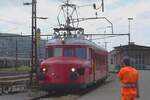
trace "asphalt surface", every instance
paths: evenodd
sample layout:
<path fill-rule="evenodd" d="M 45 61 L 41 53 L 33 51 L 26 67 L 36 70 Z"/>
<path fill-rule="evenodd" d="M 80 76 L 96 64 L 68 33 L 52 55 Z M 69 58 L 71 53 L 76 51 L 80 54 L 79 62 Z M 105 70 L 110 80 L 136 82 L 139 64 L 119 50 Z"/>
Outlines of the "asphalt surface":
<path fill-rule="evenodd" d="M 121 85 L 117 77 L 115 77 L 115 80 L 102 85 L 98 88 L 84 95 L 77 99 L 75 100 L 121 100 L 120 97 L 120 89 Z M 139 83 L 140 87 L 140 98 L 136 100 L 150 100 L 150 85 L 149 87 L 150 81 L 150 71 L 140 71 L 140 79 Z M 16 93 L 18 94 L 6 95 L 2 95 L 0 96 L 0 100 L 29 100 L 29 93 Z M 53 99 L 49 99 L 47 100 L 51 100 Z"/>
<path fill-rule="evenodd" d="M 121 85 L 117 77 L 116 78 L 113 82 L 112 82 L 104 85 L 98 88 L 90 93 L 87 94 L 83 96 L 76 100 L 121 100 L 120 91 Z M 150 100 L 150 85 L 149 87 L 150 83 L 150 71 L 140 71 L 140 79 L 139 84 L 140 94 L 140 98 L 136 100 Z"/>

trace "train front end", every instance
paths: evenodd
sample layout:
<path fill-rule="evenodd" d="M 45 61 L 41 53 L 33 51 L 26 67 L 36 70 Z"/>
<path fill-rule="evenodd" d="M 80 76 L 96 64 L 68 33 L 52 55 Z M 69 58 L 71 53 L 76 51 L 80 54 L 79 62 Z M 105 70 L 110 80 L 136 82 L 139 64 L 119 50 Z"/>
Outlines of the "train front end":
<path fill-rule="evenodd" d="M 76 46 L 70 45 L 62 46 L 58 46 L 54 45 L 56 46 L 48 46 L 46 50 L 47 56 L 47 58 L 42 62 L 40 67 L 41 77 L 38 82 L 40 86 L 43 90 L 49 91 L 54 90 L 59 90 L 70 89 L 81 88 L 85 86 L 85 84 L 89 83 L 90 81 L 90 73 L 91 69 L 90 65 L 90 61 L 86 59 L 87 57 L 87 48 L 82 46 Z"/>

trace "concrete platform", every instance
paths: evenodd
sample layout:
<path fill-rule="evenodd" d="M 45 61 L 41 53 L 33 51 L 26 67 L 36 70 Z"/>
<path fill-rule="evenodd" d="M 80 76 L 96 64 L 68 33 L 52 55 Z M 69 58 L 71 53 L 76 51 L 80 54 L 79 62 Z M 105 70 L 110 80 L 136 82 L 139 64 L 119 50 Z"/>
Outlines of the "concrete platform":
<path fill-rule="evenodd" d="M 85 95 L 78 99 L 76 100 L 121 100 L 120 91 L 121 85 L 117 77 L 116 78 L 116 79 L 110 83 L 104 85 L 89 93 Z M 150 83 L 150 71 L 140 71 L 140 79 L 139 83 L 140 91 L 140 98 L 136 100 L 150 100 L 150 85 L 149 87 Z"/>

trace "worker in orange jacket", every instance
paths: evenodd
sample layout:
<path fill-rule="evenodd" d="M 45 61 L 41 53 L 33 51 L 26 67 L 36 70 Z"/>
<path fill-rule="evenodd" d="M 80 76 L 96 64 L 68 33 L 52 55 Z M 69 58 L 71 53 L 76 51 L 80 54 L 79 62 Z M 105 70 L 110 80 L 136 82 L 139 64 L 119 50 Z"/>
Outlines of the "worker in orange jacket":
<path fill-rule="evenodd" d="M 121 93 L 122 99 L 120 100 L 134 100 L 139 97 L 139 90 L 138 83 L 139 77 L 139 73 L 136 69 L 131 66 L 130 65 L 130 60 L 126 58 L 126 59 L 123 60 L 123 65 L 118 74 L 118 76 L 122 84 Z"/>

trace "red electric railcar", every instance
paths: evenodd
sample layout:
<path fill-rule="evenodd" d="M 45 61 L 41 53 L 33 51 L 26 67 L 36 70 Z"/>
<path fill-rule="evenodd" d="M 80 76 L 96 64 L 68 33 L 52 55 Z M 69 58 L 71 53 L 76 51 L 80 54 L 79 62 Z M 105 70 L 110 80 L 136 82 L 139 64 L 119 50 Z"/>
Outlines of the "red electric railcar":
<path fill-rule="evenodd" d="M 79 25 L 79 21 L 83 21 L 89 19 L 95 19 L 98 17 L 94 18 L 85 18 L 87 19 L 82 18 L 78 18 L 78 14 L 76 19 L 74 17 L 74 11 L 76 15 L 77 13 L 77 8 L 75 4 L 70 4 L 68 0 L 60 7 L 61 9 L 58 16 L 57 17 L 59 24 L 59 28 L 54 28 L 54 37 L 50 40 L 49 41 L 46 46 L 46 59 L 41 63 L 40 70 L 41 71 L 38 75 L 38 82 L 42 89 L 49 91 L 54 89 L 55 90 L 65 89 L 84 88 L 96 82 L 104 80 L 108 75 L 107 55 L 107 51 L 96 44 L 90 40 L 85 38 L 86 35 L 84 35 L 84 29 L 80 27 L 78 27 Z M 59 17 L 62 12 L 65 18 L 65 23 L 62 24 L 60 20 L 59 21 Z"/>
<path fill-rule="evenodd" d="M 40 67 L 42 74 L 44 77 L 41 79 L 39 79 L 39 83 L 43 89 L 47 90 L 47 91 L 55 89 L 61 89 L 65 88 L 65 89 L 81 88 L 86 87 L 98 81 L 101 81 L 105 79 L 108 75 L 107 55 L 107 51 L 94 43 L 86 39 L 78 38 L 73 38 L 69 37 L 63 38 L 59 37 L 61 38 L 54 38 L 50 40 L 47 44 L 46 49 L 46 59 L 41 63 L 41 67 Z"/>

